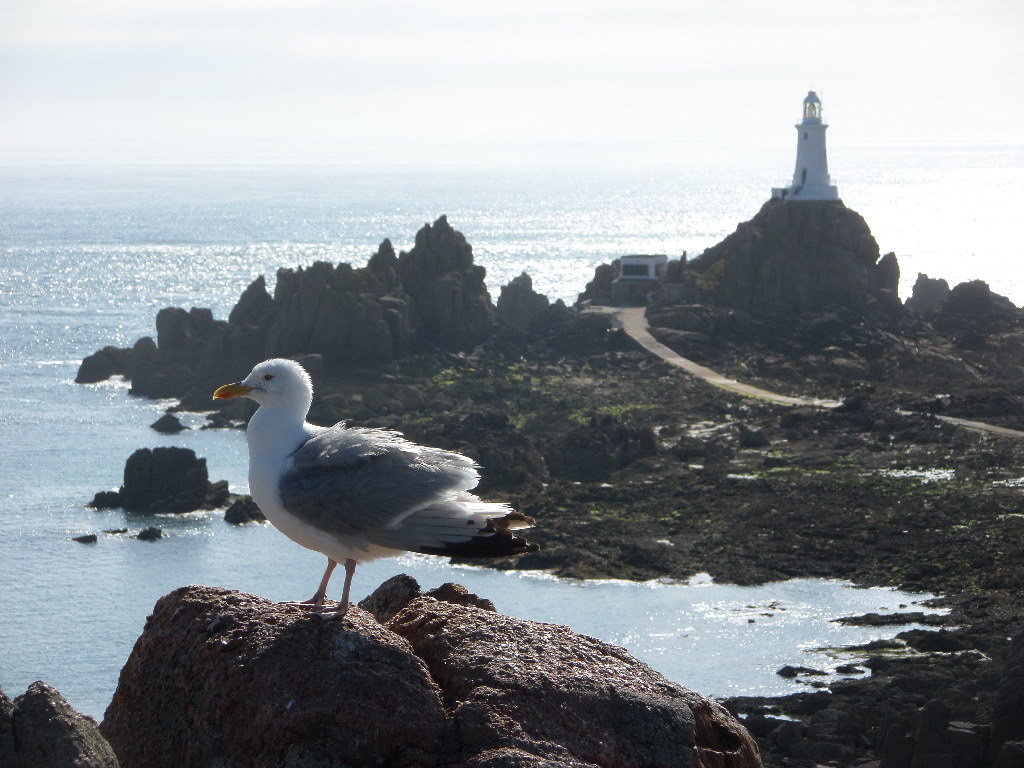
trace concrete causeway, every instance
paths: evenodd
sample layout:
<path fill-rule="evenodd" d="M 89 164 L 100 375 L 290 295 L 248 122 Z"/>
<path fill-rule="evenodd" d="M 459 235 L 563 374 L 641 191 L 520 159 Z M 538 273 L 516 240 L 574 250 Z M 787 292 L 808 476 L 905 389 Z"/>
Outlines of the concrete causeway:
<path fill-rule="evenodd" d="M 627 335 L 652 354 L 692 375 L 702 379 L 713 385 L 750 397 L 757 398 L 784 405 L 817 407 L 825 409 L 837 407 L 841 401 L 786 395 L 739 382 L 678 354 L 654 338 L 646 319 L 646 307 L 640 306 L 623 307 L 591 306 L 587 310 L 611 315 L 615 326 L 622 329 Z M 1015 438 L 1024 438 L 1024 431 L 957 417 L 937 415 L 938 420 L 957 426 Z"/>

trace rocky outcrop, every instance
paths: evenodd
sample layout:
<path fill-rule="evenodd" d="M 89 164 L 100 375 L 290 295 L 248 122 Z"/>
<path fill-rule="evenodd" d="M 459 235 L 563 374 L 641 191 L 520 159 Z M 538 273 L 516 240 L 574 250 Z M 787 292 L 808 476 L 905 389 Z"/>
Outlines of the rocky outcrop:
<path fill-rule="evenodd" d="M 969 346 L 984 346 L 987 335 L 1013 330 L 1024 324 L 1024 313 L 1007 298 L 992 292 L 986 281 L 976 280 L 961 283 L 950 289 L 946 280 L 929 278 L 926 274 L 919 274 L 911 296 L 906 302 L 907 309 L 933 324 L 936 330 L 948 335 L 957 336 Z"/>
<path fill-rule="evenodd" d="M 619 275 L 621 262 L 617 259 L 609 264 L 601 264 L 596 267 L 593 279 L 585 285 L 584 292 L 578 296 L 578 303 L 586 302 L 607 303 L 611 301 L 612 284 Z"/>
<path fill-rule="evenodd" d="M 155 422 L 150 425 L 151 428 L 158 432 L 165 434 L 176 434 L 187 429 L 180 421 L 177 417 L 170 413 L 166 413 Z"/>
<path fill-rule="evenodd" d="M 686 264 L 702 296 L 699 302 L 742 310 L 759 319 L 792 317 L 804 314 L 845 310 L 861 316 L 899 312 L 901 305 L 898 296 L 899 269 L 894 254 L 880 257 L 878 246 L 863 218 L 839 202 L 769 202 L 750 221 L 740 224 L 735 233 Z"/>
<path fill-rule="evenodd" d="M 234 500 L 225 512 L 224 518 L 225 522 L 237 525 L 253 522 L 262 522 L 266 520 L 265 516 L 250 496 L 244 496 Z"/>
<path fill-rule="evenodd" d="M 25 693 L 12 701 L 0 689 L 0 766 L 7 768 L 118 768 L 118 762 L 111 747 L 101 734 L 94 719 L 79 714 L 53 687 L 37 681 L 31 685 Z"/>
<path fill-rule="evenodd" d="M 127 375 L 130 363 L 131 350 L 108 346 L 84 358 L 75 379 L 75 383 L 94 383 L 106 380 L 116 375 Z"/>
<path fill-rule="evenodd" d="M 534 291 L 532 281 L 529 275 L 523 272 L 509 283 L 501 288 L 497 304 L 497 312 L 500 319 L 509 327 L 522 332 L 528 331 L 535 319 L 547 310 L 550 303 L 547 297 Z"/>
<path fill-rule="evenodd" d="M 933 323 L 937 330 L 953 334 L 973 334 L 983 337 L 989 334 L 1009 330 L 1024 324 L 1024 314 L 1006 297 L 993 293 L 986 282 L 978 280 L 957 284 L 935 313 Z"/>
<path fill-rule="evenodd" d="M 227 481 L 210 482 L 205 458 L 200 458 L 190 449 L 175 447 L 158 447 L 153 449 L 139 449 L 125 462 L 123 487 L 116 491 L 106 491 L 97 493 L 90 505 L 97 508 L 119 507 L 132 512 L 149 513 L 181 513 L 204 509 L 214 509 L 227 503 L 230 495 Z"/>
<path fill-rule="evenodd" d="M 923 273 L 919 273 L 912 290 L 912 295 L 905 301 L 905 307 L 915 315 L 926 318 L 933 317 L 949 297 L 950 289 L 947 280 L 940 278 L 934 279 Z"/>
<path fill-rule="evenodd" d="M 403 288 L 410 298 L 410 307 L 419 345 L 453 350 L 468 351 L 488 337 L 494 329 L 494 309 L 484 283 L 486 272 L 484 268 L 473 264 L 472 248 L 461 233 L 452 228 L 443 215 L 432 226 L 426 225 L 416 235 L 415 244 L 410 252 L 400 254 L 397 261 L 397 271 Z"/>
<path fill-rule="evenodd" d="M 384 240 L 365 268 L 319 262 L 303 268 L 278 270 L 273 297 L 267 290 L 265 277 L 259 276 L 243 292 L 227 321 L 216 320 L 208 309 L 164 308 L 156 317 L 157 339 L 142 338 L 130 349 L 107 347 L 84 360 L 76 379 L 79 383 L 97 382 L 118 373 L 132 379 L 132 393 L 153 397 L 181 397 L 193 393 L 196 403 L 207 404 L 214 388 L 270 357 L 319 356 L 326 367 L 377 368 L 414 353 L 428 350 L 467 351 L 491 335 L 495 326 L 495 311 L 484 283 L 485 269 L 473 264 L 472 247 L 442 216 L 432 225 L 425 225 L 417 234 L 414 248 L 396 256 L 390 241 Z"/>
<path fill-rule="evenodd" d="M 746 768 L 761 765 L 755 746 L 743 727 L 720 706 L 667 680 L 619 648 L 559 627 L 503 616 L 461 588 L 451 587 L 423 597 L 406 576 L 378 599 L 365 601 L 387 624 L 356 606 L 341 620 L 325 620 L 303 609 L 228 590 L 187 586 L 160 599 L 122 672 L 116 692 L 101 727 L 124 768 L 221 764 L 447 766 L 573 766 Z"/>

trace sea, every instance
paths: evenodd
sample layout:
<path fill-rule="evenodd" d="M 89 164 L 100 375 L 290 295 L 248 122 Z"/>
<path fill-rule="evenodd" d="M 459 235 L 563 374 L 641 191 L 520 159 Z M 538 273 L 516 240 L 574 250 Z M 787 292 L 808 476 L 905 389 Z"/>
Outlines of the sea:
<path fill-rule="evenodd" d="M 56 686 L 77 710 L 101 719 L 122 668 L 157 598 L 184 584 L 211 584 L 284 600 L 304 599 L 314 592 L 325 562 L 266 525 L 228 526 L 219 512 L 147 517 L 86 507 L 97 491 L 119 487 L 126 458 L 139 447 L 187 446 L 206 459 L 211 477 L 245 493 L 247 459 L 243 431 L 201 429 L 202 414 L 184 414 L 189 430 L 170 437 L 149 427 L 173 402 L 135 398 L 121 379 L 85 386 L 73 383 L 81 358 L 106 345 L 127 346 L 155 332 L 154 317 L 163 306 L 206 307 L 224 319 L 246 286 L 263 274 L 272 291 L 277 270 L 322 260 L 363 266 L 385 237 L 399 250 L 411 249 L 417 230 L 443 215 L 467 237 L 495 300 L 501 287 L 524 270 L 550 299 L 573 302 L 598 265 L 629 253 L 700 254 L 754 215 L 775 187 L 789 181 L 787 158 L 698 157 L 688 164 L 653 170 L 466 170 L 317 167 L 0 165 L 0 685 L 13 699 L 37 679 Z M 819 669 L 835 679 L 837 667 L 858 658 L 844 647 L 892 636 L 901 628 L 848 627 L 832 620 L 872 611 L 937 610 L 920 605 L 933 596 L 827 580 L 802 579 L 751 587 L 717 583 L 704 574 L 683 582 L 578 581 L 535 572 L 507 572 L 453 565 L 442 559 L 410 555 L 360 566 L 353 587 L 357 601 L 392 574 L 407 572 L 428 588 L 453 580 L 490 599 L 506 614 L 561 624 L 623 646 L 667 677 L 707 696 L 780 695 L 808 689 L 807 678 L 785 679 L 775 673 L 785 664 Z M 904 299 L 921 271 L 951 283 L 979 278 L 1020 306 L 1024 302 L 1019 210 L 1024 197 L 1024 140 L 973 143 L 876 144 L 843 148 L 841 173 L 833 157 L 833 178 L 846 205 L 865 217 L 882 250 L 898 255 Z M 154 524 L 165 538 L 142 542 L 131 535 Z M 73 537 L 97 533 L 95 544 L 74 542 Z"/>

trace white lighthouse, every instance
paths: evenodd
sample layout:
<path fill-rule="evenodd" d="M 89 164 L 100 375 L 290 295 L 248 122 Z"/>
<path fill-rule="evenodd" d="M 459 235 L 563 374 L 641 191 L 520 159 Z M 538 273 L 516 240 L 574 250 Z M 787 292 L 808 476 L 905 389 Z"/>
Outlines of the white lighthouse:
<path fill-rule="evenodd" d="M 828 126 L 822 122 L 822 108 L 820 99 L 814 91 L 809 91 L 803 102 L 803 121 L 795 126 L 798 131 L 798 139 L 795 171 L 791 186 L 784 188 L 772 188 L 772 197 L 788 201 L 829 200 L 839 200 L 837 187 L 832 185 L 828 171 L 825 133 Z"/>

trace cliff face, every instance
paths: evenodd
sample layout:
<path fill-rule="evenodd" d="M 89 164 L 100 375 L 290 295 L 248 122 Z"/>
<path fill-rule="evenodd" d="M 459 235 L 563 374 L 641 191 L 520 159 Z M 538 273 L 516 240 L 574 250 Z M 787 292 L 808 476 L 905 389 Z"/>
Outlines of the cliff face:
<path fill-rule="evenodd" d="M 687 264 L 702 303 L 741 310 L 761 320 L 811 313 L 832 312 L 843 308 L 858 315 L 875 315 L 899 311 L 900 305 L 898 294 L 899 268 L 892 254 L 880 258 L 878 246 L 863 218 L 839 202 L 768 202 L 754 218 L 738 226 L 737 231 Z"/>
<path fill-rule="evenodd" d="M 122 672 L 118 687 L 101 727 L 124 768 L 223 764 L 292 765 L 485 766 L 494 768 L 514 766 L 752 768 L 761 764 L 756 747 L 744 728 L 720 706 L 665 679 L 621 649 L 563 628 L 497 614 L 490 604 L 451 584 L 419 598 L 408 577 L 395 577 L 363 603 L 375 613 L 354 606 L 343 621 L 325 620 L 298 607 L 280 605 L 255 596 L 209 587 L 184 587 L 160 599 Z"/>

